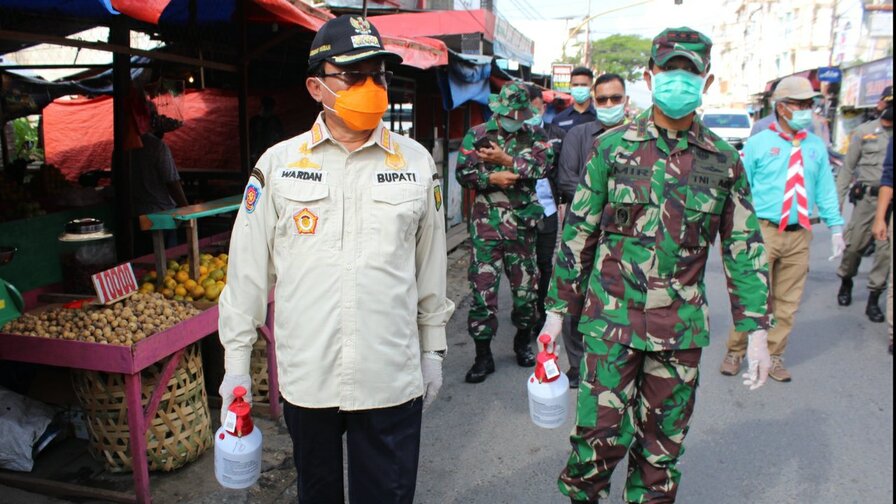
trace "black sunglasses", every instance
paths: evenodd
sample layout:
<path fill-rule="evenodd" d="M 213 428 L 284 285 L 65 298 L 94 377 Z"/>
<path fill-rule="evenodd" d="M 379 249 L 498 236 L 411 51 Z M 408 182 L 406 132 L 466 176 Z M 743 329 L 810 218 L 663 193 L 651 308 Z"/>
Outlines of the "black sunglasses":
<path fill-rule="evenodd" d="M 608 104 L 617 105 L 623 103 L 625 99 L 625 95 L 613 95 L 609 96 L 596 96 L 594 100 L 596 104 L 600 106 Z"/>
<path fill-rule="evenodd" d="M 355 71 L 342 71 L 344 72 L 326 73 L 321 73 L 319 77 L 331 77 L 336 78 L 344 82 L 350 87 L 364 83 L 368 77 L 372 78 L 375 84 L 385 87 L 391 83 L 394 73 L 391 71 L 377 71 L 373 72 Z"/>

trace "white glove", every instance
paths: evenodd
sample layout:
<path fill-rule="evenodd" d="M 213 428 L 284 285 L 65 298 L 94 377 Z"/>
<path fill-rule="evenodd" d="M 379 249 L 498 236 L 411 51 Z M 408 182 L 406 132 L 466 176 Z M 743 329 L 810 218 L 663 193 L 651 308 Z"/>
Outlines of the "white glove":
<path fill-rule="evenodd" d="M 546 346 L 540 340 L 540 336 L 544 334 L 549 335 L 551 339 L 548 350 L 551 353 L 556 353 L 556 341 L 562 330 L 563 317 L 559 312 L 548 311 L 546 314 L 546 318 L 545 323 L 538 335 L 539 338 L 538 343 L 539 352 L 544 351 Z"/>
<path fill-rule="evenodd" d="M 443 357 L 437 353 L 431 352 L 424 352 L 421 362 L 421 369 L 423 377 L 424 388 L 423 403 L 423 410 L 426 411 L 436 398 L 443 383 L 442 363 Z"/>
<path fill-rule="evenodd" d="M 748 335 L 748 348 L 747 352 L 748 364 L 748 372 L 743 374 L 744 384 L 750 387 L 750 390 L 755 390 L 763 386 L 767 380 L 769 371 L 771 367 L 771 357 L 768 350 L 768 332 L 764 330 L 757 330 Z"/>
<path fill-rule="evenodd" d="M 833 255 L 827 259 L 830 261 L 832 261 L 842 256 L 846 248 L 846 244 L 843 237 L 842 233 L 834 233 L 831 238 L 832 244 L 832 251 Z"/>
<path fill-rule="evenodd" d="M 222 399 L 222 403 L 220 415 L 221 425 L 224 425 L 228 410 L 235 398 L 233 391 L 236 387 L 241 386 L 245 388 L 247 393 L 244 399 L 250 406 L 252 402 L 252 388 L 251 390 L 252 381 L 250 375 L 233 374 L 225 373 L 224 377 L 219 388 L 219 393 Z"/>

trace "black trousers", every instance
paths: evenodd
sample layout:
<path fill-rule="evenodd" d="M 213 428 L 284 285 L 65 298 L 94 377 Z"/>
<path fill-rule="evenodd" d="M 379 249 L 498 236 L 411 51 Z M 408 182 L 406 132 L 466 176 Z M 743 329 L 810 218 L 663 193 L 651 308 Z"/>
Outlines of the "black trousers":
<path fill-rule="evenodd" d="M 284 416 L 293 444 L 295 465 L 297 470 L 298 502 L 302 504 L 344 504 L 343 459 L 343 434 L 347 442 L 349 499 L 352 504 L 413 504 L 419 457 L 422 411 L 422 399 L 418 398 L 399 406 L 372 410 L 345 412 L 335 408 L 321 409 L 308 409 L 285 403 Z"/>
<path fill-rule="evenodd" d="M 539 279 L 537 292 L 538 298 L 537 308 L 539 321 L 535 330 L 540 330 L 545 318 L 544 303 L 551 279 L 555 248 L 557 239 L 558 227 L 558 217 L 556 212 L 552 215 L 544 218 L 539 222 L 536 246 L 536 258 L 539 271 Z"/>

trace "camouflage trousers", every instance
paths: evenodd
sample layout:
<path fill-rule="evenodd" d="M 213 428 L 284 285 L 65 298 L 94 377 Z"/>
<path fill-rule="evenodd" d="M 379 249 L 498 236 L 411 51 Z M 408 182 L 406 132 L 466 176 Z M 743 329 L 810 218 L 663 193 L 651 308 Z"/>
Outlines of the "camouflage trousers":
<path fill-rule="evenodd" d="M 502 270 L 506 275 L 510 284 L 513 305 L 511 315 L 513 325 L 520 330 L 534 330 L 538 318 L 537 301 L 538 272 L 535 250 L 537 231 L 533 229 L 519 228 L 517 240 L 501 240 L 483 239 L 473 234 L 471 252 L 472 256 L 468 272 L 473 297 L 468 317 L 468 330 L 474 340 L 489 341 L 495 336 L 497 329 L 498 294 Z"/>
<path fill-rule="evenodd" d="M 702 349 L 675 351 L 646 352 L 585 335 L 586 351 L 581 364 L 581 382 L 577 398 L 576 426 L 570 438 L 572 451 L 565 469 L 561 474 L 558 483 L 561 492 L 573 500 L 591 503 L 608 497 L 611 476 L 616 465 L 628 454 L 629 464 L 624 498 L 627 503 L 674 503 L 681 474 L 675 467 L 684 451 L 683 443 L 694 407 Z"/>

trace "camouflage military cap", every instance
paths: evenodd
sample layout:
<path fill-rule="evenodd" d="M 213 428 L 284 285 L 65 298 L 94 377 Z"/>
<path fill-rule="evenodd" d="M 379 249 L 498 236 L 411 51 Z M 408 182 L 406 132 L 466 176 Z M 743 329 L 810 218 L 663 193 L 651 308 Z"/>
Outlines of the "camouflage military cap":
<path fill-rule="evenodd" d="M 504 85 L 499 94 L 494 94 L 490 96 L 489 107 L 495 114 L 517 120 L 525 120 L 530 118 L 538 112 L 531 105 L 529 93 L 524 83 L 514 81 Z"/>
<path fill-rule="evenodd" d="M 709 66 L 712 44 L 711 39 L 699 32 L 688 27 L 668 28 L 654 38 L 651 53 L 651 57 L 658 66 L 664 66 L 672 57 L 682 56 L 694 63 L 700 73 L 704 73 Z"/>

